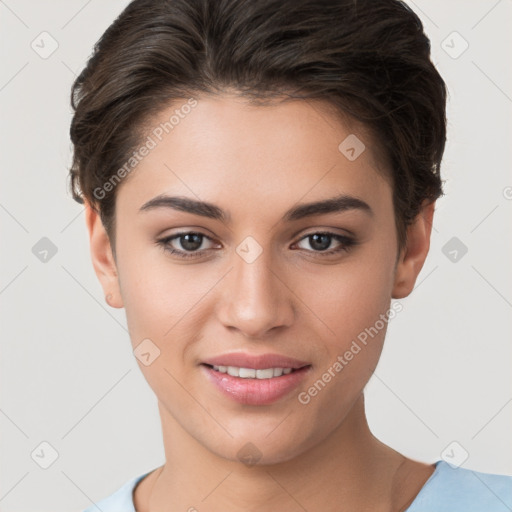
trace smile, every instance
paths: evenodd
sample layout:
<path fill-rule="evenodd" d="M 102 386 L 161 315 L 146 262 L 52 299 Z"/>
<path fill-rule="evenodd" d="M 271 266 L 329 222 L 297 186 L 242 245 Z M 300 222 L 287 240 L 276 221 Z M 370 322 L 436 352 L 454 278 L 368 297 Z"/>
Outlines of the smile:
<path fill-rule="evenodd" d="M 261 406 L 288 399 L 297 394 L 297 389 L 303 382 L 312 369 L 311 364 L 299 368 L 281 367 L 256 368 L 203 364 L 200 367 L 208 383 L 223 396 L 242 405 Z"/>

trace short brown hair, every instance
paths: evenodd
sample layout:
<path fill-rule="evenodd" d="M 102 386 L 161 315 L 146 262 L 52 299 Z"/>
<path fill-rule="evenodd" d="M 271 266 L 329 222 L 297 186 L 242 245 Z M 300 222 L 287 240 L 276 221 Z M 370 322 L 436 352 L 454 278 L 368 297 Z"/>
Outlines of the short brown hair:
<path fill-rule="evenodd" d="M 384 151 L 393 188 L 393 200 L 399 247 L 405 245 L 407 225 L 417 216 L 424 201 L 431 202 L 443 195 L 440 168 L 446 137 L 446 86 L 430 59 L 430 42 L 417 15 L 403 2 L 397 0 L 133 0 L 109 27 L 96 44 L 91 58 L 72 86 L 71 101 L 74 112 L 69 133 L 74 147 L 69 186 L 74 199 L 82 204 L 84 196 L 99 213 L 112 244 L 115 249 L 115 188 L 99 199 L 94 191 L 103 186 L 120 168 L 140 142 L 145 122 L 176 99 L 233 89 L 250 101 L 262 101 L 284 95 L 325 100 L 341 113 L 363 123 L 374 135 L 378 145 Z"/>

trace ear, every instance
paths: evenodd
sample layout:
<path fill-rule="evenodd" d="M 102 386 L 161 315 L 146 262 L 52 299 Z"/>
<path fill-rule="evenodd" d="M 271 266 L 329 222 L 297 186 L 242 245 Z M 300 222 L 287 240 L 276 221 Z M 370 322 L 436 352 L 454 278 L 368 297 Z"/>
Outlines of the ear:
<path fill-rule="evenodd" d="M 413 223 L 408 226 L 407 231 L 407 242 L 405 247 L 401 251 L 396 267 L 394 287 L 392 293 L 392 298 L 397 299 L 406 297 L 412 292 L 417 278 L 422 268 L 428 253 L 430 246 L 430 240 L 433 218 L 435 202 L 429 203 L 424 202 L 420 211 Z"/>
<path fill-rule="evenodd" d="M 117 266 L 113 254 L 109 238 L 99 215 L 93 208 L 89 202 L 85 200 L 85 209 L 86 225 L 88 230 L 90 242 L 90 250 L 93 267 L 103 289 L 106 301 L 110 306 L 121 309 L 124 305 L 121 297 Z"/>

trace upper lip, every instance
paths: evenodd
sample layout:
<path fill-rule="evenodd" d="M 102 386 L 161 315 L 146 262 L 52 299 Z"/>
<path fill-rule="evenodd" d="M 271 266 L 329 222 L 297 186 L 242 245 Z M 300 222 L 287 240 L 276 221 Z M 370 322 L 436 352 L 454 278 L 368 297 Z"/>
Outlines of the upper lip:
<path fill-rule="evenodd" d="M 201 363 L 213 366 L 231 366 L 243 368 L 259 369 L 274 368 L 289 368 L 298 369 L 305 366 L 309 366 L 310 363 L 277 354 L 268 353 L 257 355 L 253 355 L 245 353 L 229 353 L 206 359 Z"/>

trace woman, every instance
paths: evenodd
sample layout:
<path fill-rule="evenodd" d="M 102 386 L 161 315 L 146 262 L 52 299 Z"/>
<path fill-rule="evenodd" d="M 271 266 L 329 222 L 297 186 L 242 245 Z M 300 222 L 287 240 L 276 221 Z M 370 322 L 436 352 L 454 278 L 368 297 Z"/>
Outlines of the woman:
<path fill-rule="evenodd" d="M 405 457 L 373 436 L 366 421 L 363 391 L 379 360 L 388 323 L 401 309 L 400 299 L 409 296 L 428 253 L 435 202 L 442 194 L 440 167 L 446 136 L 446 86 L 430 60 L 430 45 L 417 16 L 399 0 L 168 0 L 133 0 L 100 39 L 93 56 L 73 86 L 74 117 L 70 131 L 75 153 L 70 177 L 74 199 L 85 204 L 93 265 L 110 306 L 125 309 L 133 350 L 145 377 L 158 398 L 166 458 L 165 465 L 128 481 L 121 489 L 90 508 L 111 511 L 369 510 L 376 511 L 506 510 L 512 506 L 511 477 L 479 473 L 440 461 L 432 465 Z"/>

